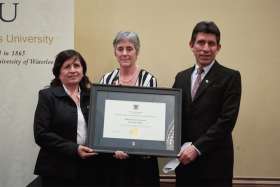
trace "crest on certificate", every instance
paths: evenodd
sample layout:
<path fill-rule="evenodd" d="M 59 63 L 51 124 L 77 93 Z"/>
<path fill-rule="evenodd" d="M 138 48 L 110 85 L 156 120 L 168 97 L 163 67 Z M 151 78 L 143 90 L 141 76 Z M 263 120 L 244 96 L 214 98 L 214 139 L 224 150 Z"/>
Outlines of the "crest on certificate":
<path fill-rule="evenodd" d="M 140 105 L 134 104 L 133 107 L 134 110 L 138 110 L 139 106 Z"/>

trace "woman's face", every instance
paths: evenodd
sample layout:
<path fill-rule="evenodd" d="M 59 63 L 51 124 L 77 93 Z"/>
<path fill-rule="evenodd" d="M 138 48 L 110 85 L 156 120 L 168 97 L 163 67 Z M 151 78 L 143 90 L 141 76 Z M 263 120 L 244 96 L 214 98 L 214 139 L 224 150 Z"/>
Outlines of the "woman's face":
<path fill-rule="evenodd" d="M 123 40 L 125 41 L 120 41 L 117 45 L 115 49 L 115 55 L 121 68 L 125 68 L 134 66 L 137 59 L 137 53 L 133 43 L 132 43 L 127 40 Z"/>
<path fill-rule="evenodd" d="M 60 70 L 60 73 L 59 78 L 64 85 L 67 86 L 74 86 L 78 85 L 81 80 L 83 76 L 83 68 L 79 59 L 75 57 L 70 59 L 69 59 L 64 62 Z"/>

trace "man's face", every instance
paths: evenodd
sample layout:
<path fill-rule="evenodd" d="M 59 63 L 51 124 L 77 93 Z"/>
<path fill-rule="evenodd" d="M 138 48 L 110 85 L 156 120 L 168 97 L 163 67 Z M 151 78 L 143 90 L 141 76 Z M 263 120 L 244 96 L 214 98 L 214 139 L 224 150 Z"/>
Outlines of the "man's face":
<path fill-rule="evenodd" d="M 219 44 L 217 44 L 217 40 L 215 35 L 213 34 L 199 32 L 197 35 L 195 40 L 194 43 L 189 43 L 191 49 L 196 59 L 198 65 L 203 67 L 209 65 L 215 58 L 221 47 L 221 45 Z"/>

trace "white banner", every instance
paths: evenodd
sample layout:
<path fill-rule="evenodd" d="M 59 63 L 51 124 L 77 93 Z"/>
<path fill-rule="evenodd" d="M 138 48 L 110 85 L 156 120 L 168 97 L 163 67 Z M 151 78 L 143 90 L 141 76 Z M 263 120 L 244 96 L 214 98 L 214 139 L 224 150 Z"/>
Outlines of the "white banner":
<path fill-rule="evenodd" d="M 1 88 L 0 95 L 0 125 L 1 129 L 0 134 L 0 145 L 1 149 L 0 158 L 0 187 L 19 187 L 26 186 L 29 182 L 35 178 L 33 171 L 38 152 L 38 148 L 34 142 L 33 133 L 33 122 L 34 112 L 38 99 L 38 90 L 48 85 L 53 77 L 52 74 L 52 68 L 55 56 L 59 52 L 66 49 L 74 48 L 74 4 L 73 0 L 61 0 L 57 1 L 47 0 L 0 0 L 0 84 Z"/>

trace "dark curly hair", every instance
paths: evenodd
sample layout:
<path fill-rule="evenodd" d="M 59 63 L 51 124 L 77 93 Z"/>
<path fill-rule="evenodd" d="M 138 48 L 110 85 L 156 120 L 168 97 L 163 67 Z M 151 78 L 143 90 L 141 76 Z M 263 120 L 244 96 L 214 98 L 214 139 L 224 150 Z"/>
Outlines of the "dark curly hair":
<path fill-rule="evenodd" d="M 60 52 L 56 57 L 52 71 L 55 78 L 51 81 L 50 85 L 51 87 L 62 86 L 62 83 L 60 79 L 59 78 L 61 68 L 65 61 L 66 61 L 73 58 L 75 59 L 79 59 L 83 69 L 83 75 L 84 75 L 79 84 L 81 89 L 84 90 L 88 90 L 91 84 L 91 83 L 89 79 L 86 75 L 87 67 L 86 63 L 84 59 L 79 52 L 76 51 L 72 49 L 68 49 L 70 50 L 65 50 Z"/>

